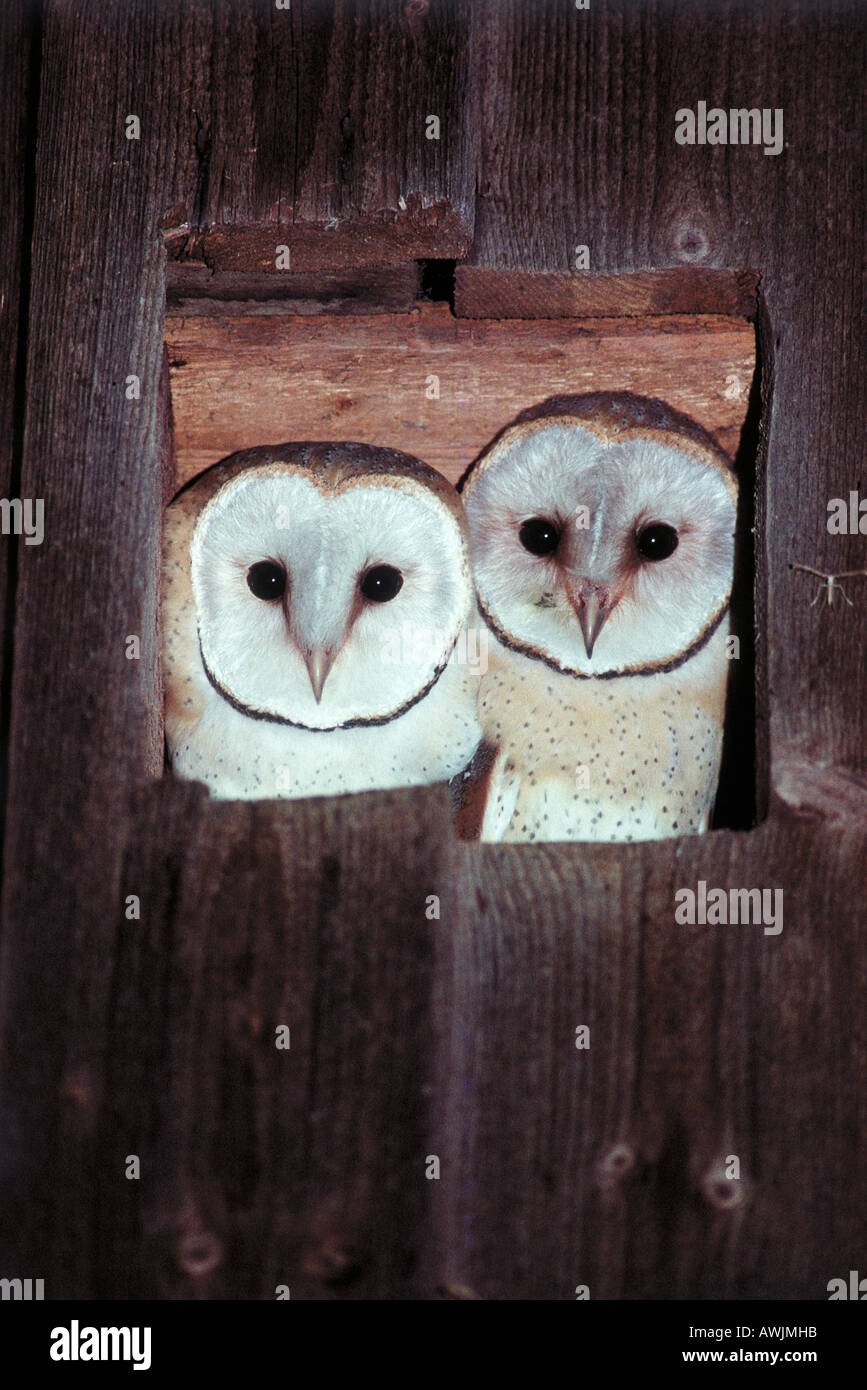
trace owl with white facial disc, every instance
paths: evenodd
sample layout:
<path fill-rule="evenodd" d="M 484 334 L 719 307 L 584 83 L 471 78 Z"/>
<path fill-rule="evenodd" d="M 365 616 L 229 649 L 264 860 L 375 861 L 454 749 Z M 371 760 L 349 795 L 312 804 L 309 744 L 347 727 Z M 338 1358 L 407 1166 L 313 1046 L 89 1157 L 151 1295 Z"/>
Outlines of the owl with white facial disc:
<path fill-rule="evenodd" d="M 443 781 L 465 765 L 480 740 L 476 717 L 477 672 L 454 656 L 473 599 L 465 522 L 457 492 L 438 472 L 405 453 L 356 443 L 296 443 L 245 450 L 214 466 L 178 495 L 166 512 L 163 573 L 163 641 L 167 742 L 172 768 L 181 777 L 203 781 L 218 798 L 297 797 Z"/>
<path fill-rule="evenodd" d="M 729 460 L 703 428 L 662 402 L 613 391 L 583 396 L 555 397 L 524 412 L 492 442 L 459 483 L 467 515 L 479 614 L 493 636 L 478 699 L 483 742 L 460 783 L 459 833 L 488 840 L 640 840 L 707 830 L 719 775 L 728 666 L 729 598 L 732 584 L 737 485 Z"/>

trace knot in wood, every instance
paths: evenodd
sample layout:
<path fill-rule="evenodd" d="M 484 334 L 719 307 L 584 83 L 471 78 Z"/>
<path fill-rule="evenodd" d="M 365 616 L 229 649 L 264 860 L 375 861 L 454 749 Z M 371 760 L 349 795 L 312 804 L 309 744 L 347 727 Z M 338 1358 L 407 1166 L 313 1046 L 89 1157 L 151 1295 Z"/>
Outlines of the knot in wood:
<path fill-rule="evenodd" d="M 680 260 L 689 263 L 696 263 L 706 259 L 711 249 L 710 239 L 705 229 L 696 220 L 685 218 L 676 223 L 673 233 L 673 246 L 674 252 Z"/>
<path fill-rule="evenodd" d="M 636 1159 L 635 1152 L 631 1145 L 625 1142 L 619 1142 L 612 1147 L 599 1161 L 597 1165 L 597 1179 L 605 1186 L 618 1183 L 634 1168 Z"/>
<path fill-rule="evenodd" d="M 206 1230 L 201 1229 L 187 1232 L 179 1238 L 177 1246 L 177 1257 L 179 1266 L 188 1274 L 200 1277 L 209 1273 L 221 1262 L 223 1253 L 222 1243 L 216 1235 Z"/>
<path fill-rule="evenodd" d="M 429 0 L 406 0 L 403 6 L 403 15 L 413 41 L 417 43 L 424 26 L 424 22 L 429 10 Z"/>
<path fill-rule="evenodd" d="M 744 1177 L 732 1178 L 727 1176 L 724 1165 L 720 1162 L 715 1162 L 706 1171 L 701 1182 L 702 1191 L 709 1205 L 720 1211 L 733 1211 L 746 1203 L 748 1185 Z"/>

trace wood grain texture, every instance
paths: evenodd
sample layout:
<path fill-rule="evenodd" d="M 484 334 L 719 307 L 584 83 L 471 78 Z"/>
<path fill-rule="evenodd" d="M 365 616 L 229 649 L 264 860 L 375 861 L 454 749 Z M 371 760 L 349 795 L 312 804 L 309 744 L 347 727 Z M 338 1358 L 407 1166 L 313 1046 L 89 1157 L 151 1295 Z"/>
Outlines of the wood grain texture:
<path fill-rule="evenodd" d="M 168 317 L 182 318 L 192 315 L 294 315 L 410 313 L 415 307 L 418 289 L 418 267 L 412 263 L 394 266 L 294 274 L 290 272 L 277 276 L 239 272 L 212 272 L 199 264 L 172 261 L 167 266 L 166 308 Z"/>
<path fill-rule="evenodd" d="M 48 0 L 44 14 L 21 492 L 46 499 L 46 542 L 23 550 L 17 591 L 0 955 L 0 1277 L 46 1277 L 46 1297 L 264 1297 L 286 1282 L 294 1299 L 434 1297 L 459 1285 L 479 1297 L 570 1299 L 583 1282 L 594 1297 L 827 1297 L 827 1280 L 864 1265 L 867 1131 L 863 866 L 867 852 L 863 735 L 865 603 L 811 609 L 812 581 L 787 568 L 792 558 L 835 570 L 863 565 L 863 538 L 827 535 L 824 502 L 863 480 L 862 165 L 863 7 L 849 4 L 693 7 L 595 2 L 588 13 L 541 0 L 484 0 L 456 27 L 433 2 L 423 75 L 409 63 L 397 7 L 339 5 L 329 14 L 293 2 L 291 26 L 263 28 L 247 3 Z M 164 316 L 164 242 L 198 255 L 188 228 L 269 226 L 290 206 L 321 241 L 326 213 L 353 222 L 338 258 L 387 253 L 375 219 L 383 186 L 386 228 L 411 159 L 406 125 L 376 162 L 382 112 L 410 111 L 409 76 L 460 96 L 464 125 L 427 192 L 436 222 L 441 189 L 472 227 L 458 187 L 479 189 L 473 269 L 567 274 L 575 242 L 590 243 L 594 272 L 689 266 L 759 270 L 759 369 L 746 422 L 755 463 L 757 730 L 773 724 L 773 792 L 759 829 L 639 846 L 464 846 L 450 836 L 442 789 L 290 804 L 211 804 L 200 789 L 160 780 L 157 582 L 161 507 L 174 483 Z M 787 149 L 774 160 L 754 150 L 676 148 L 672 111 L 701 99 L 785 107 Z M 676 925 L 674 891 L 697 885 L 784 889 L 784 928 Z M 470 342 L 485 361 L 502 333 L 522 345 L 541 325 L 426 322 L 419 314 L 406 342 Z M 305 342 L 371 342 L 374 318 L 293 319 Z M 335 154 L 330 115 L 349 91 L 362 133 Z M 609 329 L 562 323 L 549 348 L 577 353 Z M 616 329 L 623 364 L 645 362 L 644 324 Z M 274 322 L 225 324 L 226 341 L 242 351 Z M 741 1158 L 740 1186 L 721 1185 L 720 1158 Z M 293 1046 L 281 1054 L 267 1034 L 285 1020 Z M 469 377 L 460 420 L 469 429 L 477 400 Z M 128 112 L 142 116 L 142 141 L 123 139 Z M 128 634 L 142 635 L 141 660 L 125 660 Z M 123 1176 L 127 1154 L 144 1161 L 137 1183 Z M 427 1155 L 441 1158 L 440 1181 L 423 1177 Z M 141 400 L 125 399 L 128 375 L 141 376 Z M 587 1023 L 591 1048 L 575 1049 L 575 1027 Z M 424 914 L 429 895 L 441 898 L 439 921 Z"/>
<path fill-rule="evenodd" d="M 788 569 L 793 560 L 836 571 L 865 565 L 864 537 L 827 534 L 826 502 L 864 484 L 865 418 L 861 396 L 865 377 L 861 259 L 867 194 L 860 150 L 864 121 L 865 10 L 856 0 L 752 5 L 712 0 L 691 7 L 687 24 L 682 7 L 601 0 L 585 12 L 548 0 L 484 0 L 474 11 L 482 90 L 482 138 L 473 268 L 564 273 L 573 267 L 575 245 L 588 244 L 593 273 L 642 272 L 675 266 L 749 268 L 759 273 L 769 335 L 760 349 L 776 361 L 773 416 L 765 422 L 768 459 L 758 487 L 767 488 L 769 625 L 766 631 L 771 730 L 776 740 L 799 743 L 818 760 L 867 767 L 863 712 L 867 699 L 867 603 L 832 615 L 810 607 L 802 576 Z M 709 106 L 783 109 L 785 148 L 775 157 L 753 147 L 677 145 L 674 113 L 704 100 Z M 832 685 L 814 675 L 819 669 L 838 673 Z"/>
<path fill-rule="evenodd" d="M 197 0 L 190 21 L 201 60 L 186 102 L 195 158 L 178 201 L 165 209 L 163 222 L 172 256 L 203 261 L 212 269 L 277 271 L 276 247 L 288 244 L 293 270 L 388 264 L 420 258 L 464 256 L 471 242 L 474 210 L 474 144 L 476 127 L 466 105 L 477 89 L 466 81 L 473 53 L 468 21 L 473 7 L 464 0 L 440 0 L 429 6 L 385 0 L 295 0 L 289 10 L 277 10 L 271 0 L 237 0 L 218 6 Z M 429 115 L 440 120 L 438 138 L 427 138 Z"/>
<path fill-rule="evenodd" d="M 113 983 L 105 949 L 118 887 L 122 814 L 133 781 L 161 770 L 163 760 L 158 662 L 159 519 L 171 454 L 163 343 L 164 255 L 152 213 L 175 165 L 172 141 L 126 141 L 123 122 L 130 109 L 141 114 L 143 131 L 159 129 L 162 102 L 173 81 L 171 41 L 158 59 L 160 23 L 138 4 L 108 14 L 103 5 L 49 5 L 43 23 L 22 492 L 45 500 L 45 541 L 21 550 L 16 613 L 0 967 L 0 1094 L 8 1211 L 3 1265 L 27 1268 L 51 1230 L 60 1281 L 69 1290 L 92 1291 L 92 1248 L 82 1232 L 93 1197 L 85 1177 L 92 1168 L 93 1129 L 86 1117 L 72 1120 L 64 1080 L 95 1064 L 94 1105 L 100 1105 Z M 128 376 L 141 379 L 141 399 L 126 399 Z M 129 636 L 140 638 L 140 658 L 126 659 Z M 83 1224 L 73 1231 L 65 1214 L 72 1211 Z M 46 1037 L 45 1018 L 58 1026 Z"/>
<path fill-rule="evenodd" d="M 0 258 L 0 498 L 20 498 L 20 473 L 23 424 L 23 367 L 21 345 L 26 327 L 29 268 L 28 241 L 31 228 L 28 198 L 32 190 L 38 72 L 37 27 L 32 7 L 24 0 L 17 0 L 0 10 L 0 70 L 4 75 L 4 119 L 0 124 Z M 0 536 L 0 842 L 6 787 L 11 671 L 13 652 L 14 607 L 19 539 L 11 532 Z"/>
<path fill-rule="evenodd" d="M 415 453 L 455 482 L 479 451 L 520 410 L 553 394 L 612 388 L 660 396 L 702 423 L 732 455 L 737 449 L 755 364 L 755 332 L 745 320 L 705 317 L 478 322 L 455 319 L 446 305 L 428 305 L 408 315 L 330 319 L 207 317 L 167 320 L 179 480 L 184 481 L 238 448 L 297 439 L 352 439 Z M 431 376 L 438 378 L 439 399 L 427 399 Z"/>
<path fill-rule="evenodd" d="M 446 798 L 427 789 L 290 803 L 213 804 L 199 787 L 166 782 L 141 791 L 131 811 L 108 948 L 114 987 L 103 1105 L 90 1115 L 95 1153 L 77 1201 L 97 1204 L 93 1280 L 117 1297 L 274 1298 L 277 1285 L 289 1285 L 292 1299 L 419 1297 L 436 1279 L 425 1166 L 435 1050 L 430 1001 L 436 924 L 425 917 L 425 896 L 442 886 L 449 843 Z M 125 1185 L 122 1170 L 129 1151 L 142 1157 L 142 1181 Z M 124 894 L 142 892 L 142 921 L 124 921 Z M 277 1027 L 289 1027 L 289 1048 L 276 1047 Z M 96 1087 L 87 1071 L 77 1075 L 84 1096 Z M 76 1230 L 74 1205 L 63 1226 Z M 140 1009 L 151 1000 L 145 1028 Z"/>
<path fill-rule="evenodd" d="M 466 851 L 460 922 L 453 930 L 454 1030 L 448 1073 L 465 1079 L 439 1120 L 449 1156 L 443 1202 L 449 1279 L 488 1299 L 574 1299 L 577 1285 L 589 1285 L 590 1298 L 825 1298 L 828 1279 L 858 1263 L 867 1193 L 863 1155 L 867 1109 L 861 1082 L 867 1045 L 863 1011 L 846 1006 L 867 982 L 860 883 L 866 820 L 827 813 L 806 795 L 796 811 L 775 802 L 770 819 L 747 837 L 726 832 L 643 846 L 490 846 Z M 701 881 L 719 887 L 774 886 L 783 889 L 783 930 L 773 937 L 760 925 L 677 925 L 674 892 Z M 740 1159 L 740 1179 L 726 1179 L 724 1162 L 731 1154 Z M 576 1027 L 589 1026 L 589 1048 L 576 1049 Z"/>
<path fill-rule="evenodd" d="M 597 275 L 584 272 L 564 273 L 489 269 L 472 265 L 457 265 L 455 275 L 455 311 L 460 318 L 528 318 L 642 316 L 681 314 L 755 318 L 757 277 L 748 271 L 738 272 L 680 267 L 621 275 Z"/>

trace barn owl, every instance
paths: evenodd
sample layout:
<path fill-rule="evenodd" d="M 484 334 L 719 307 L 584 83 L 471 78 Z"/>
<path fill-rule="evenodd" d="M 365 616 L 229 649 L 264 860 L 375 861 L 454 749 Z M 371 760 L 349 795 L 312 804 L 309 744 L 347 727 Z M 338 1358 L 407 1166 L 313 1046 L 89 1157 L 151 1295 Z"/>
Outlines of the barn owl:
<path fill-rule="evenodd" d="M 459 483 L 467 515 L 479 614 L 491 633 L 487 670 L 480 683 L 479 714 L 484 739 L 463 777 L 457 780 L 459 833 L 488 840 L 639 840 L 707 830 L 718 782 L 724 713 L 737 486 L 729 460 L 703 428 L 662 402 L 611 391 L 551 399 L 518 415 L 469 468 Z"/>
<path fill-rule="evenodd" d="M 439 473 L 406 453 L 356 443 L 300 443 L 248 449 L 220 462 L 180 493 L 166 511 L 163 565 L 163 650 L 167 745 L 173 770 L 181 777 L 203 781 L 217 798 L 299 797 L 447 780 L 466 763 L 479 740 L 476 712 L 478 664 L 460 640 L 473 598 L 465 521 L 458 493 Z"/>

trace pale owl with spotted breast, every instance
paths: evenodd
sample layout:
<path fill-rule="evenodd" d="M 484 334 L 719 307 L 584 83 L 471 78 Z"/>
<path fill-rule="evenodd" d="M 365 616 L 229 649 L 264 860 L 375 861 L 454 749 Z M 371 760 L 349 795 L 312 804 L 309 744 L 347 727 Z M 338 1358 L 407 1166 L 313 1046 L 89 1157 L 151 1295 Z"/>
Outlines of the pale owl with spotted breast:
<path fill-rule="evenodd" d="M 732 583 L 737 484 L 729 459 L 700 425 L 661 402 L 614 391 L 553 398 L 518 415 L 470 467 L 459 484 L 467 515 L 479 615 L 490 631 L 488 666 L 480 684 L 479 711 L 483 741 L 458 785 L 460 832 L 487 840 L 640 840 L 703 831 L 709 826 L 719 775 L 728 668 L 729 600 Z"/>
<path fill-rule="evenodd" d="M 353 443 L 296 443 L 241 451 L 208 470 L 177 496 L 165 514 L 163 575 L 163 663 L 166 700 L 166 738 L 172 769 L 181 777 L 203 781 L 217 797 L 297 797 L 444 781 L 464 766 L 480 739 L 476 717 L 477 669 L 458 646 L 472 602 L 466 525 L 458 493 L 436 470 L 399 451 Z"/>

